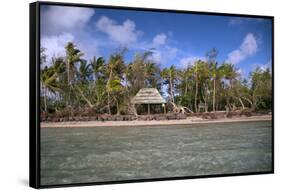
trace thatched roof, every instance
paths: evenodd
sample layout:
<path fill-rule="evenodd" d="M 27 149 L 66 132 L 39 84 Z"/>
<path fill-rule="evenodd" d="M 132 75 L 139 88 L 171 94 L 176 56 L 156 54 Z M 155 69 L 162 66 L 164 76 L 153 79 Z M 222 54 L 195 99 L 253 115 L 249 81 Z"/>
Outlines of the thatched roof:
<path fill-rule="evenodd" d="M 143 88 L 139 90 L 139 91 L 136 95 L 132 100 L 133 103 L 136 104 L 159 104 L 166 103 L 165 99 L 161 96 L 157 89 L 153 88 Z"/>

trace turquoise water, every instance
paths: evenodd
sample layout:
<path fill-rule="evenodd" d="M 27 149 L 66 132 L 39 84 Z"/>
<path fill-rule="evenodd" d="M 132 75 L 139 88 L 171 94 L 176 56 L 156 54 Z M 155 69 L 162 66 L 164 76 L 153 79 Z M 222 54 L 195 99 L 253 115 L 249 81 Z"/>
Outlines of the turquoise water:
<path fill-rule="evenodd" d="M 272 134 L 271 121 L 261 121 L 259 122 L 249 122 L 210 124 L 199 124 L 179 126 L 135 127 L 106 127 L 84 128 L 41 128 L 41 185 L 48 185 L 93 182 L 156 178 L 183 176 L 210 175 L 211 174 L 229 174 L 245 172 L 258 172 L 271 171 L 272 165 Z"/>

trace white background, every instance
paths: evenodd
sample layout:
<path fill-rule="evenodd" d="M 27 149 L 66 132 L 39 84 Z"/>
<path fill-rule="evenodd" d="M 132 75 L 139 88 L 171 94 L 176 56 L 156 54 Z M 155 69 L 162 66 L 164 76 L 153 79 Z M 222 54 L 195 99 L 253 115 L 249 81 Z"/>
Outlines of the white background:
<path fill-rule="evenodd" d="M 29 73 L 29 22 L 28 18 L 29 14 L 29 7 L 28 3 L 33 1 L 15 0 L 2 0 L 0 7 L 0 103 L 0 189 L 6 190 L 29 189 L 28 184 L 28 138 L 29 134 L 28 130 L 28 105 L 29 93 L 28 89 Z M 281 179 L 280 168 L 280 135 L 279 124 L 281 123 L 280 110 L 281 105 L 280 102 L 281 92 L 278 83 L 281 79 L 280 61 L 281 9 L 278 0 L 175 0 L 82 0 L 67 0 L 70 2 L 111 5 L 172 9 L 219 12 L 249 14 L 271 15 L 275 17 L 275 105 L 275 174 L 250 176 L 230 177 L 173 181 L 110 185 L 80 187 L 76 187 L 70 189 L 94 189 L 100 190 L 119 189 L 129 190 L 134 189 L 138 190 L 143 189 L 233 189 L 277 189 L 280 184 Z M 59 188 L 62 189 L 69 189 L 71 188 Z"/>

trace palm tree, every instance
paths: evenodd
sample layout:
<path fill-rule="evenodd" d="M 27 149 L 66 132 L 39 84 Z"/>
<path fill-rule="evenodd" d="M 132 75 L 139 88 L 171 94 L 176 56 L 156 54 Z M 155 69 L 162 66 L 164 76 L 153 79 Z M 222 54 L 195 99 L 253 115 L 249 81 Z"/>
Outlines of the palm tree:
<path fill-rule="evenodd" d="M 201 65 L 200 71 L 199 69 L 200 73 L 201 90 L 202 92 L 203 90 L 202 97 L 204 101 L 205 112 L 208 112 L 208 104 L 210 92 L 209 87 L 211 86 L 210 83 L 211 83 L 210 78 L 210 74 L 211 74 L 210 70 L 210 66 L 207 62 L 203 62 L 202 60 L 200 67 Z"/>
<path fill-rule="evenodd" d="M 60 68 L 56 67 L 52 66 L 53 67 L 47 67 L 47 66 L 42 70 L 41 71 L 40 78 L 41 86 L 43 87 L 44 99 L 44 111 L 47 112 L 48 112 L 47 100 L 48 92 L 50 92 L 54 94 L 59 91 L 61 90 L 59 86 L 59 84 L 57 80 L 58 76 L 58 70 L 56 70 Z"/>
<path fill-rule="evenodd" d="M 102 75 L 104 74 L 105 70 L 105 61 L 102 57 L 98 57 L 97 60 L 95 56 L 90 62 L 90 64 L 92 67 L 93 75 L 93 79 L 96 80 Z"/>
<path fill-rule="evenodd" d="M 177 72 L 173 64 L 172 66 L 169 67 L 171 68 L 166 68 L 162 70 L 161 75 L 161 77 L 165 80 L 167 81 L 165 82 L 169 84 L 169 90 L 170 100 L 173 104 L 174 102 L 174 88 L 176 77 L 176 72 Z"/>
<path fill-rule="evenodd" d="M 77 83 L 74 87 L 79 93 L 82 98 L 88 105 L 88 106 L 92 108 L 93 106 L 93 105 L 90 100 L 86 95 L 86 94 L 89 90 L 89 79 L 92 73 L 91 65 L 86 63 L 88 62 L 85 60 L 80 60 L 80 64 L 77 73 L 78 82 Z"/>
<path fill-rule="evenodd" d="M 68 84 L 72 84 L 74 79 L 75 69 L 75 63 L 80 62 L 81 62 L 81 58 L 84 54 L 78 49 L 75 46 L 72 42 L 68 42 L 66 46 L 65 45 L 66 53 L 66 60 L 67 76 Z"/>
<path fill-rule="evenodd" d="M 68 42 L 66 46 L 65 45 L 66 55 L 66 61 L 67 77 L 67 81 L 68 87 L 67 85 L 68 101 L 68 106 L 70 106 L 70 104 L 73 104 L 73 101 L 71 101 L 72 90 L 73 88 L 76 70 L 75 64 L 79 62 L 81 62 L 81 58 L 84 54 L 78 49 L 75 46 L 72 42 Z"/>
<path fill-rule="evenodd" d="M 155 87 L 153 88 L 159 87 L 160 73 L 160 69 L 155 63 L 147 61 L 147 62 L 143 63 L 145 64 L 144 66 L 144 70 L 145 84 L 146 82 L 145 86 L 148 87 Z"/>
<path fill-rule="evenodd" d="M 141 88 L 145 87 L 145 70 L 143 60 L 144 60 L 141 54 L 137 54 L 134 59 L 132 64 L 131 64 L 129 69 L 130 69 L 131 72 L 129 76 L 130 77 L 129 80 L 130 80 L 133 92 L 133 94 L 137 93 Z"/>
<path fill-rule="evenodd" d="M 211 70 L 213 82 L 213 112 L 217 111 L 216 110 L 216 85 L 218 84 L 216 84 L 218 76 L 218 74 L 217 63 L 212 63 L 211 66 Z"/>
<path fill-rule="evenodd" d="M 126 79 L 128 83 L 130 86 L 130 92 L 133 96 L 134 95 L 142 88 L 150 86 L 156 87 L 159 80 L 159 76 L 160 70 L 156 65 L 156 64 L 152 62 L 149 58 L 152 54 L 152 52 L 150 51 L 145 51 L 144 53 L 140 54 L 136 54 L 132 63 L 128 64 L 126 71 Z"/>
<path fill-rule="evenodd" d="M 258 67 L 250 74 L 251 78 L 251 101 L 248 101 L 249 103 L 251 102 L 251 106 L 252 110 L 254 110 L 260 107 L 261 108 L 271 107 L 272 103 L 272 74 L 269 68 L 265 69 L 267 70 L 262 70 L 262 69 Z"/>
<path fill-rule="evenodd" d="M 229 81 L 230 87 L 232 86 L 233 81 L 238 75 L 238 74 L 233 64 L 225 63 L 223 63 L 219 68 L 220 74 L 222 77 Z"/>
<path fill-rule="evenodd" d="M 195 81 L 195 88 L 194 103 L 195 112 L 198 112 L 198 96 L 199 88 L 200 76 L 202 72 L 202 69 L 203 61 L 199 60 L 198 61 L 197 60 L 192 68 L 192 72 L 195 76 L 194 75 Z"/>
<path fill-rule="evenodd" d="M 104 89 L 106 89 L 106 68 L 105 61 L 103 57 L 97 57 L 99 58 L 94 57 L 90 62 L 93 78 L 92 86 L 91 90 L 95 104 L 96 107 L 98 107 L 104 102 L 104 98 L 106 92 L 107 93 Z"/>
<path fill-rule="evenodd" d="M 80 63 L 77 74 L 78 78 L 79 81 L 84 84 L 89 81 L 90 80 L 88 80 L 91 74 L 92 74 L 91 65 L 86 63 L 88 62 L 85 60 L 81 60 Z"/>
<path fill-rule="evenodd" d="M 120 106 L 119 108 L 120 100 L 120 96 L 118 96 L 118 93 L 122 91 L 123 90 L 123 86 L 121 82 L 120 78 L 116 77 L 109 79 L 106 87 L 108 94 L 108 106 L 109 114 L 111 114 L 110 107 L 110 94 L 116 103 L 117 113 L 117 115 L 120 115 Z"/>
<path fill-rule="evenodd" d="M 191 66 L 188 66 L 187 68 L 179 70 L 177 70 L 178 82 L 176 86 L 177 90 L 178 90 L 178 94 L 175 99 L 175 100 L 180 106 L 184 106 L 190 112 L 194 112 L 190 110 L 190 106 L 194 105 L 193 104 L 194 90 L 195 82 L 193 72 L 193 70 Z"/>
<path fill-rule="evenodd" d="M 114 100 L 115 100 L 117 108 L 117 114 L 119 114 L 119 103 L 117 98 L 118 94 L 122 91 L 123 88 L 122 81 L 124 74 L 125 69 L 125 65 L 123 59 L 123 53 L 116 53 L 112 55 L 111 55 L 109 59 L 109 61 L 107 65 L 107 70 L 108 80 L 106 86 L 107 95 L 108 113 L 111 114 L 110 103 L 110 96 L 112 95 Z"/>
<path fill-rule="evenodd" d="M 198 74 L 198 63 L 199 62 L 195 63 L 195 71 L 194 69 L 195 73 L 195 94 L 194 103 L 195 111 L 197 114 L 198 110 L 197 105 L 198 89 L 198 84 L 199 82 L 198 77 L 199 79 Z"/>
<path fill-rule="evenodd" d="M 192 76 L 192 70 L 189 68 L 185 68 L 187 69 L 180 70 L 178 71 L 178 75 L 180 79 L 180 82 L 178 86 L 181 90 L 181 94 L 185 96 L 186 95 L 187 95 L 189 87 L 190 86 L 189 82 Z"/>
<path fill-rule="evenodd" d="M 217 64 L 216 59 L 218 54 L 218 50 L 215 48 L 213 48 L 207 52 L 206 55 L 207 60 L 210 65 L 211 69 L 211 73 L 213 81 L 213 112 L 217 111 L 216 110 L 216 93 L 217 79 L 219 75 L 218 76 Z"/>
<path fill-rule="evenodd" d="M 244 110 L 244 104 L 242 100 L 239 96 L 240 96 L 238 92 L 237 94 L 233 88 L 234 84 L 234 81 L 238 75 L 238 74 L 233 64 L 228 63 L 224 63 L 217 69 L 219 70 L 219 74 L 221 77 L 229 82 L 229 88 L 226 89 L 227 94 L 226 97 L 227 102 L 227 106 L 230 107 L 229 104 L 230 104 L 229 99 L 232 97 L 239 100 L 239 101 L 243 108 Z M 241 88 L 236 88 L 236 90 L 239 89 Z M 235 86 L 238 87 L 238 84 Z M 238 95 L 235 95 L 236 94 Z"/>
<path fill-rule="evenodd" d="M 199 91 L 200 89 L 200 93 L 205 95 L 202 95 L 205 103 L 205 111 L 207 111 L 208 110 L 207 105 L 208 88 L 209 84 L 208 83 L 210 70 L 209 69 L 209 65 L 205 62 L 201 60 L 197 60 L 194 65 L 191 69 L 192 74 L 193 73 L 195 81 L 195 87 L 194 104 L 195 112 L 198 112 L 198 99 Z M 200 83 L 200 87 L 199 85 Z"/>

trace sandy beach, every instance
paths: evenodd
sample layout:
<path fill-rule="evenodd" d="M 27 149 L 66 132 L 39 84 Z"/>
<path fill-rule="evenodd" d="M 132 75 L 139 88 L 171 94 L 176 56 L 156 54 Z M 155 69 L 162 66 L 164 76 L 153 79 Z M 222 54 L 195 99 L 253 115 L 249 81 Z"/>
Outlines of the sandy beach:
<path fill-rule="evenodd" d="M 179 120 L 164 120 L 156 121 L 158 120 L 146 121 L 135 120 L 133 121 L 95 121 L 63 122 L 43 122 L 41 123 L 41 127 L 88 127 L 111 126 L 143 126 L 149 126 L 170 125 L 188 125 L 202 123 L 218 123 L 237 122 L 256 121 L 260 121 L 271 120 L 273 116 L 269 115 L 263 115 L 259 116 L 244 117 L 234 118 L 212 119 L 204 119 L 197 117 L 188 117 L 187 119 Z"/>

